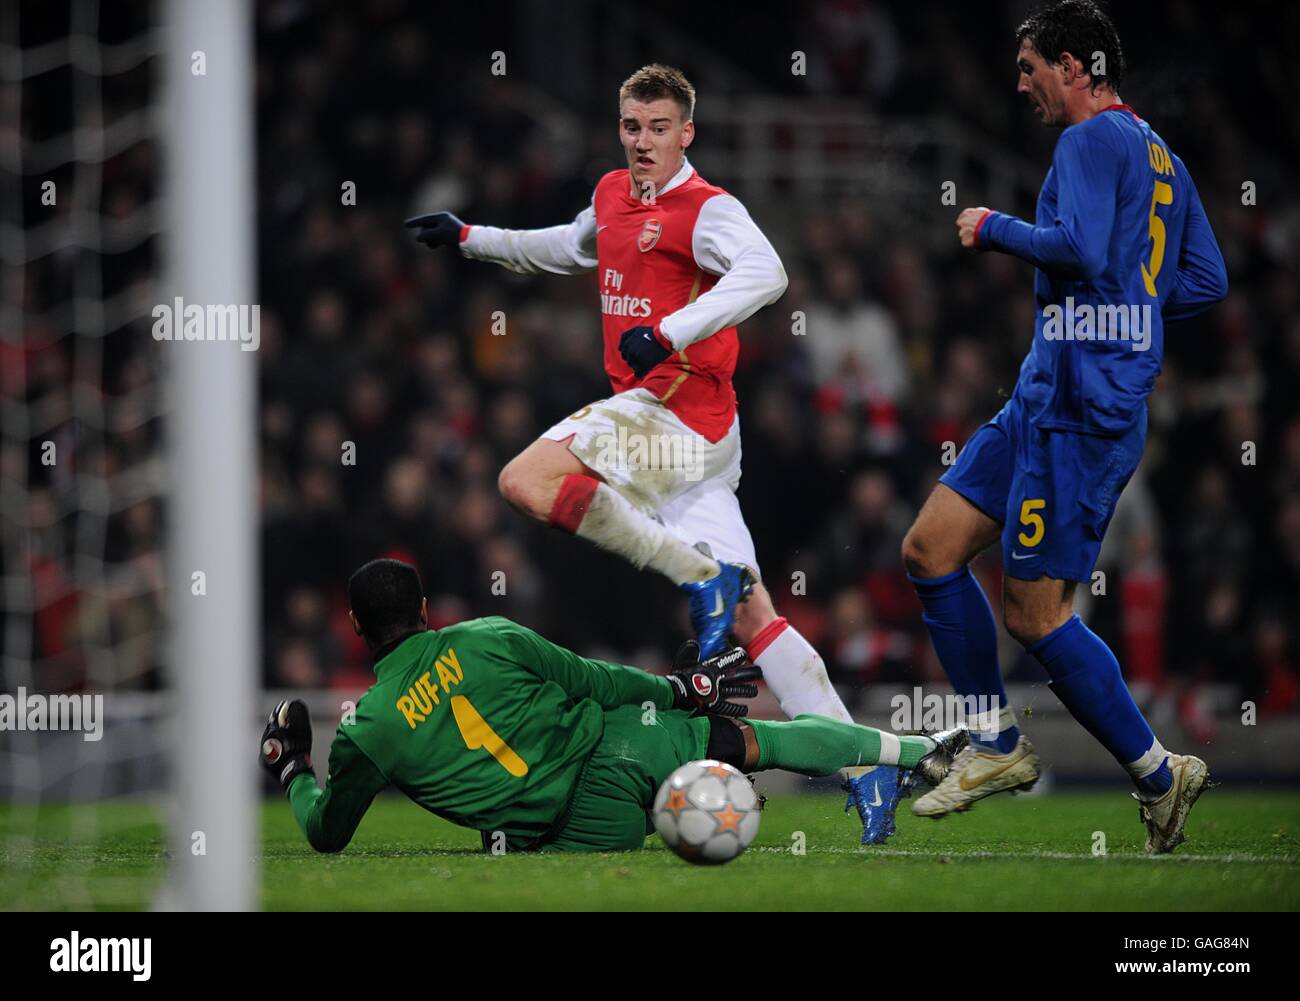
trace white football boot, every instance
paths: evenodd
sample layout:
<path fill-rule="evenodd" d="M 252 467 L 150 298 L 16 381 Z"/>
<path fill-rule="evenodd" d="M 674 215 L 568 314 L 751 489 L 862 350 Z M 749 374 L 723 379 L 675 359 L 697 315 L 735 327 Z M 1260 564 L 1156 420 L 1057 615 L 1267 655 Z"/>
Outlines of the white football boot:
<path fill-rule="evenodd" d="M 1173 778 L 1172 786 L 1157 800 L 1147 803 L 1140 803 L 1139 813 L 1148 833 L 1145 849 L 1148 854 L 1163 854 L 1171 852 L 1184 840 L 1184 825 L 1191 808 L 1208 785 L 1208 767 L 1204 761 L 1194 756 L 1169 754 L 1168 761 Z"/>
<path fill-rule="evenodd" d="M 994 793 L 1010 790 L 1028 790 L 1038 781 L 1041 771 L 1039 759 L 1028 739 L 1022 733 L 1012 751 L 1004 754 L 978 749 L 973 742 L 959 753 L 946 776 L 938 786 L 914 802 L 911 810 L 915 815 L 939 818 L 951 813 L 967 810 L 975 802 Z"/>

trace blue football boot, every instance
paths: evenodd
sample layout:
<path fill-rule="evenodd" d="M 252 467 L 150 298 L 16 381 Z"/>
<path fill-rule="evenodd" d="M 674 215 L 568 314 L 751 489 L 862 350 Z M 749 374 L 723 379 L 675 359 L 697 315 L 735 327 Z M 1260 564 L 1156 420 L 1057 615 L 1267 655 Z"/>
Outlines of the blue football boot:
<path fill-rule="evenodd" d="M 926 734 L 935 744 L 934 749 L 917 763 L 915 769 L 892 766 L 880 766 L 844 784 L 848 794 L 845 811 L 855 806 L 863 824 L 862 844 L 882 844 L 895 833 L 895 812 L 900 800 L 910 795 L 918 774 L 933 786 L 939 785 L 947 776 L 957 755 L 969 744 L 969 733 L 965 725 Z"/>
<path fill-rule="evenodd" d="M 895 812 L 901 799 L 909 795 L 915 780 L 912 770 L 894 766 L 880 766 L 854 779 L 848 780 L 843 784 L 848 794 L 845 811 L 856 808 L 863 825 L 862 845 L 884 844 L 895 832 Z"/>
<path fill-rule="evenodd" d="M 700 659 L 704 660 L 724 651 L 734 620 L 736 606 L 747 598 L 756 582 L 753 575 L 744 565 L 722 562 L 719 574 L 704 581 L 681 584 L 680 589 L 688 595 L 691 623 L 700 646 Z"/>

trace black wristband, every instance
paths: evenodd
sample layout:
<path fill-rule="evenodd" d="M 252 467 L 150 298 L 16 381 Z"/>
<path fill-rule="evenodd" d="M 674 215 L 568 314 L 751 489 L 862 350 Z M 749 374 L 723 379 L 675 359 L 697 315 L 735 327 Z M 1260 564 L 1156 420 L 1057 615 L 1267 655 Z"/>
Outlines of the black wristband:
<path fill-rule="evenodd" d="M 710 718 L 710 729 L 706 752 L 709 758 L 731 765 L 743 771 L 745 767 L 746 749 L 744 735 L 741 729 L 742 724 L 729 718 L 715 716 Z"/>
<path fill-rule="evenodd" d="M 293 779 L 302 773 L 310 774 L 315 779 L 314 770 L 309 755 L 298 755 L 286 761 L 279 775 L 279 780 L 282 787 L 286 792 Z"/>

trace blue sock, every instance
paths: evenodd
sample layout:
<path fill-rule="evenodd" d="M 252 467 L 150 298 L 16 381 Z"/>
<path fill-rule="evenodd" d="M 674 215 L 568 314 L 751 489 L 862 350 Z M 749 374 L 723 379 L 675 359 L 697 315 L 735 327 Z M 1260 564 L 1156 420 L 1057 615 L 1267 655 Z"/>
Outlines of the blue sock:
<path fill-rule="evenodd" d="M 1008 705 L 997 655 L 996 627 L 988 600 L 967 566 L 958 571 L 938 578 L 926 579 L 909 576 L 923 605 L 923 618 L 941 663 L 957 694 L 966 697 L 996 697 L 999 709 Z M 972 739 L 987 749 L 995 748 L 1000 753 L 1007 753 L 1015 747 L 1020 735 L 1017 727 L 1012 726 L 992 738 Z"/>
<path fill-rule="evenodd" d="M 1076 614 L 1028 650 L 1043 666 L 1051 679 L 1050 687 L 1076 720 L 1103 745 L 1130 774 L 1143 798 L 1155 798 L 1171 787 L 1172 779 L 1165 752 L 1135 703 L 1123 678 L 1119 664 L 1111 650 Z"/>

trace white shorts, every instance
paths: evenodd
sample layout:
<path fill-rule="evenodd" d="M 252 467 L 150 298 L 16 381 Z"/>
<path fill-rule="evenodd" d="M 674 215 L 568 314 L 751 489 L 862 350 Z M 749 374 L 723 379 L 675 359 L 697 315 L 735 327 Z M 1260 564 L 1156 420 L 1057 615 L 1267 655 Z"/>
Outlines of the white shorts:
<path fill-rule="evenodd" d="M 753 543 L 735 495 L 741 477 L 741 451 L 738 418 L 722 440 L 714 444 L 687 426 L 650 391 L 638 387 L 586 406 L 542 433 L 543 438 L 560 441 L 573 436 L 568 448 L 578 459 L 639 508 L 650 514 L 690 545 L 705 541 L 715 559 L 743 564 L 759 575 Z"/>

